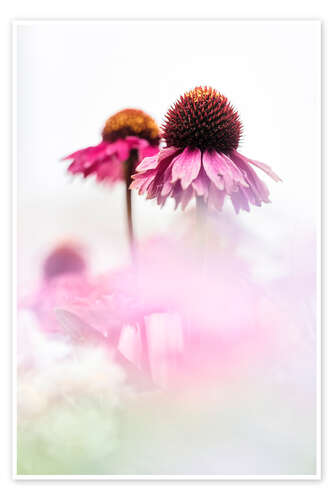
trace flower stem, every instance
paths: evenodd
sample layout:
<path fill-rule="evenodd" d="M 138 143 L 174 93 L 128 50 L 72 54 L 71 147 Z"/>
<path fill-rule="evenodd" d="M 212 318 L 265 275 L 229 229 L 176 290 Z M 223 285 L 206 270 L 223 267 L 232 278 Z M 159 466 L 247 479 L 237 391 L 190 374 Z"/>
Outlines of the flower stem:
<path fill-rule="evenodd" d="M 205 259 L 207 240 L 207 206 L 202 196 L 196 198 L 196 225 L 198 256 L 198 266 L 201 271 L 201 275 L 204 275 Z"/>
<path fill-rule="evenodd" d="M 208 213 L 207 206 L 202 196 L 196 196 L 196 203 L 197 247 L 197 276 L 199 288 L 199 296 L 198 298 L 200 304 L 204 297 L 204 292 L 206 284 L 206 280 L 207 238 L 207 217 Z M 193 339 L 195 337 L 195 342 L 200 342 L 200 338 L 196 336 L 195 327 L 192 323 L 190 333 Z"/>
<path fill-rule="evenodd" d="M 199 227 L 199 229 L 202 227 L 205 222 L 207 207 L 205 202 L 203 196 L 197 196 L 196 199 L 196 207 L 197 223 Z"/>
<path fill-rule="evenodd" d="M 131 178 L 135 171 L 135 167 L 138 160 L 138 151 L 132 148 L 128 159 L 125 163 L 126 196 L 127 223 L 129 242 L 132 258 L 135 262 L 135 243 L 133 226 L 132 207 L 132 192 L 129 188 L 132 181 Z M 152 381 L 152 374 L 150 360 L 148 338 L 144 318 L 143 318 L 138 322 L 138 327 L 141 343 L 141 368 L 148 376 Z"/>
<path fill-rule="evenodd" d="M 125 170 L 126 192 L 126 200 L 127 222 L 128 234 L 130 250 L 133 258 L 134 256 L 134 232 L 133 227 L 132 204 L 132 192 L 129 188 L 130 184 L 131 184 L 132 180 L 131 178 L 135 171 L 135 166 L 137 162 L 138 156 L 137 150 L 132 149 L 128 159 L 125 163 Z"/>

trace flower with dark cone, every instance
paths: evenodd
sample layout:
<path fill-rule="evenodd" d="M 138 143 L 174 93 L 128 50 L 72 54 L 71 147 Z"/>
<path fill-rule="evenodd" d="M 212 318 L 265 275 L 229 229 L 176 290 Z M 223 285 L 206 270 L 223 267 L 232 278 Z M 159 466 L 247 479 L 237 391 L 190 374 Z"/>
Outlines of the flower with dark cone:
<path fill-rule="evenodd" d="M 45 281 L 49 281 L 58 276 L 68 274 L 79 274 L 84 272 L 86 268 L 86 263 L 81 251 L 78 246 L 69 242 L 70 243 L 64 243 L 56 247 L 47 257 L 44 262 L 43 269 L 43 276 Z"/>
<path fill-rule="evenodd" d="M 77 151 L 63 159 L 72 161 L 67 170 L 73 174 L 81 174 L 85 177 L 95 174 L 98 181 L 106 181 L 112 184 L 120 180 L 124 180 L 126 184 L 126 204 L 129 239 L 132 253 L 134 242 L 132 217 L 131 194 L 129 186 L 136 167 L 144 158 L 155 155 L 159 150 L 160 134 L 158 126 L 152 118 L 141 110 L 133 109 L 125 109 L 113 115 L 106 122 L 102 134 L 102 140 L 98 145 Z"/>
<path fill-rule="evenodd" d="M 238 114 L 224 95 L 209 87 L 197 87 L 182 96 L 167 112 L 162 136 L 167 146 L 154 156 L 145 159 L 138 165 L 130 188 L 139 190 L 139 194 L 146 194 L 148 199 L 156 198 L 159 205 L 163 206 L 169 196 L 175 199 L 176 207 L 180 204 L 183 210 L 192 198 L 196 197 L 197 201 L 217 210 L 222 210 L 225 197 L 229 196 L 237 213 L 242 209 L 249 211 L 250 204 L 261 206 L 262 202 L 269 203 L 269 190 L 256 174 L 254 167 L 261 169 L 277 182 L 281 179 L 268 166 L 255 160 L 251 160 L 237 151 L 242 130 L 242 126 Z"/>
<path fill-rule="evenodd" d="M 105 181 L 112 183 L 126 178 L 126 172 L 124 172 L 124 163 L 135 156 L 133 168 L 146 157 L 155 155 L 159 150 L 160 133 L 157 125 L 153 119 L 147 114 L 140 110 L 134 109 L 125 109 L 109 117 L 105 124 L 102 133 L 102 140 L 98 145 L 79 150 L 65 157 L 64 160 L 72 160 L 68 170 L 71 174 L 81 174 L 85 177 L 95 174 L 98 181 Z"/>

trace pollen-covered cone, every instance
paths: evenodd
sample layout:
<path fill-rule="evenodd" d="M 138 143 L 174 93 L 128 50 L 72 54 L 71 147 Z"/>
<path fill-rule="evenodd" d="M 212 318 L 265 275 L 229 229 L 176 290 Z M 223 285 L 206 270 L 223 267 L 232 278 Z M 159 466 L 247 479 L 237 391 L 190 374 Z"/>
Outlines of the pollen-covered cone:
<path fill-rule="evenodd" d="M 248 158 L 237 151 L 242 128 L 238 114 L 230 104 L 226 97 L 210 87 L 198 87 L 184 94 L 167 113 L 163 130 L 163 136 L 167 146 L 154 156 L 144 159 L 138 166 L 130 188 L 138 190 L 139 194 L 146 194 L 147 199 L 156 198 L 158 204 L 163 206 L 169 197 L 175 199 L 175 209 L 180 205 L 184 210 L 192 198 L 199 198 L 211 209 L 221 211 L 226 198 L 230 198 L 236 212 L 243 210 L 250 211 L 250 205 L 260 206 L 270 202 L 268 188 L 255 172 L 259 168 L 276 181 L 281 180 L 266 164 Z"/>

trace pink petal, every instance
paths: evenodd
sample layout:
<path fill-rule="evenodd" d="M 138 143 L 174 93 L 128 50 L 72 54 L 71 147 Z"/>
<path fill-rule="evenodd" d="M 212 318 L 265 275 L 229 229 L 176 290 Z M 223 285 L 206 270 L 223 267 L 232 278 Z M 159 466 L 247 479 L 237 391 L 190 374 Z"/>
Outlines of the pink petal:
<path fill-rule="evenodd" d="M 123 167 L 121 162 L 114 156 L 110 159 L 100 163 L 96 170 L 97 179 L 101 181 L 108 180 L 112 182 L 123 179 Z"/>
<path fill-rule="evenodd" d="M 218 153 L 214 152 L 204 151 L 202 160 L 203 166 L 207 174 L 210 179 L 220 190 L 224 190 L 224 185 L 225 187 L 224 181 L 222 177 L 222 171 L 223 167 L 221 168 L 222 163 L 221 158 Z"/>
<path fill-rule="evenodd" d="M 159 162 L 163 161 L 165 159 L 170 156 L 181 152 L 181 150 L 172 146 L 171 146 L 169 147 L 168 147 L 161 149 L 158 156 Z"/>
<path fill-rule="evenodd" d="M 206 201 L 207 201 L 209 189 L 211 182 L 207 176 L 203 167 L 201 167 L 200 171 L 196 179 L 192 182 L 192 186 L 198 196 L 203 196 L 205 200 Z"/>
<path fill-rule="evenodd" d="M 154 146 L 148 145 L 149 146 L 139 148 L 138 151 L 139 156 L 139 160 L 142 161 L 143 158 L 147 157 L 151 157 L 157 155 L 159 152 L 159 148 L 158 146 Z"/>
<path fill-rule="evenodd" d="M 190 186 L 185 190 L 184 190 L 182 195 L 181 204 L 182 210 L 185 210 L 186 207 L 193 196 L 193 190 L 191 186 Z"/>
<path fill-rule="evenodd" d="M 248 188 L 243 188 L 243 191 L 245 195 L 246 195 L 249 202 L 253 205 L 257 206 L 261 206 L 263 200 L 256 195 L 251 186 Z M 270 202 L 268 201 L 270 200 L 266 201 L 264 202 Z"/>
<path fill-rule="evenodd" d="M 172 165 L 173 165 L 172 172 L 172 183 L 176 182 L 177 180 L 181 180 L 181 185 L 184 190 L 188 188 L 193 180 L 197 177 L 201 166 L 201 151 L 198 149 L 191 150 L 187 147 L 182 153 L 173 160 Z"/>
<path fill-rule="evenodd" d="M 209 188 L 208 200 L 208 204 L 209 208 L 214 208 L 219 211 L 221 211 L 222 210 L 225 197 L 226 193 L 223 191 L 217 188 L 214 183 L 211 182 Z"/>
<path fill-rule="evenodd" d="M 239 178 L 238 173 L 235 178 L 233 169 L 232 169 L 228 158 L 223 155 L 219 153 L 215 153 L 219 159 L 219 163 L 220 173 L 223 177 L 224 184 L 225 190 L 227 194 L 230 194 L 238 189 L 238 184 L 235 180 Z"/>
<path fill-rule="evenodd" d="M 141 162 L 136 168 L 136 172 L 144 172 L 144 171 L 156 168 L 157 166 L 169 157 L 171 161 L 172 154 L 173 155 L 178 151 L 177 149 L 173 147 L 168 147 L 170 148 L 165 148 L 163 149 L 157 154 L 151 157 L 149 156 L 145 157 Z"/>
<path fill-rule="evenodd" d="M 71 159 L 83 161 L 95 161 L 99 156 L 101 154 L 104 156 L 108 143 L 107 143 L 103 141 L 102 142 L 95 146 L 91 146 L 86 148 L 81 149 L 63 158 L 63 160 Z"/>
<path fill-rule="evenodd" d="M 131 148 L 132 149 L 129 143 L 124 139 L 118 139 L 118 140 L 113 143 L 112 143 L 115 147 L 115 151 L 120 161 L 125 161 L 128 159 Z"/>
<path fill-rule="evenodd" d="M 143 194 L 146 191 L 153 180 L 155 175 L 155 171 L 151 170 L 141 174 L 142 173 L 133 175 L 133 180 L 129 187 L 131 189 L 138 189 L 139 193 L 139 194 Z"/>
<path fill-rule="evenodd" d="M 165 196 L 169 195 L 172 190 L 173 186 L 172 179 L 172 164 L 170 164 L 167 168 L 164 175 L 164 183 L 162 188 L 161 195 Z"/>
<path fill-rule="evenodd" d="M 248 185 L 241 171 L 233 161 L 226 155 L 222 153 L 218 153 L 223 159 L 230 170 L 232 174 L 234 181 L 244 186 L 244 187 L 248 187 Z"/>
<path fill-rule="evenodd" d="M 148 157 L 148 156 L 144 158 L 141 162 L 136 168 L 136 172 L 140 173 L 143 172 L 150 170 L 155 169 L 158 163 L 158 155 L 154 155 L 156 156 Z"/>
<path fill-rule="evenodd" d="M 161 208 L 164 206 L 166 201 L 168 197 L 168 195 L 163 195 L 163 193 L 159 193 L 157 197 L 157 204 L 161 206 Z"/>
<path fill-rule="evenodd" d="M 282 180 L 283 179 L 279 178 L 277 174 L 275 174 L 273 170 L 267 165 L 261 162 L 254 160 L 252 160 L 239 153 L 238 151 L 234 151 L 232 154 L 241 158 L 245 161 L 251 163 L 262 170 L 267 174 L 274 180 L 277 182 Z"/>
<path fill-rule="evenodd" d="M 235 152 L 233 152 L 232 155 L 233 160 L 237 163 L 237 165 L 241 170 L 247 181 L 253 193 L 259 202 L 260 201 L 269 202 L 269 191 L 267 187 L 263 181 L 259 178 L 254 170 L 246 160 L 245 157 L 241 157 L 240 155 L 235 155 Z"/>
<path fill-rule="evenodd" d="M 248 200 L 246 195 L 241 188 L 239 190 L 231 195 L 231 200 L 235 209 L 236 213 L 239 213 L 239 210 L 242 209 L 249 212 L 250 210 Z"/>
<path fill-rule="evenodd" d="M 149 146 L 149 142 L 147 140 L 134 136 L 128 136 L 123 139 L 128 145 L 130 149 L 143 149 Z"/>
<path fill-rule="evenodd" d="M 73 161 L 70 165 L 67 170 L 73 174 L 79 173 L 83 171 L 83 170 L 81 166 L 78 162 Z"/>
<path fill-rule="evenodd" d="M 67 170 L 73 174 L 82 173 L 85 178 L 93 174 L 96 174 L 98 180 L 102 181 L 106 180 L 114 182 L 123 178 L 123 174 L 121 162 L 114 156 L 115 147 L 114 145 L 103 141 L 101 143 L 93 147 L 86 148 L 70 155 L 70 157 L 75 158 Z"/>
<path fill-rule="evenodd" d="M 146 157 L 139 165 L 136 169 L 137 173 L 132 176 L 133 181 L 130 187 L 132 189 L 139 189 L 139 194 L 146 192 L 147 199 L 157 198 L 158 204 L 162 205 L 165 203 L 167 196 L 173 196 L 173 190 L 174 186 L 171 182 L 171 175 L 172 171 L 171 166 L 172 160 L 178 155 L 180 150 L 172 147 L 162 149 L 157 155 L 150 157 Z"/>
<path fill-rule="evenodd" d="M 182 199 L 183 191 L 180 184 L 180 181 L 178 181 L 172 186 L 174 186 L 172 192 L 172 196 L 175 200 L 175 208 L 176 210 L 178 206 Z"/>
<path fill-rule="evenodd" d="M 148 198 L 155 197 L 155 196 L 162 191 L 165 181 L 168 183 L 170 176 L 170 172 L 169 168 L 172 163 L 172 161 L 178 153 L 178 150 L 174 150 L 172 151 L 168 151 L 167 155 L 161 151 L 158 157 L 158 162 L 156 170 L 156 174 L 152 185 L 149 189 Z"/>

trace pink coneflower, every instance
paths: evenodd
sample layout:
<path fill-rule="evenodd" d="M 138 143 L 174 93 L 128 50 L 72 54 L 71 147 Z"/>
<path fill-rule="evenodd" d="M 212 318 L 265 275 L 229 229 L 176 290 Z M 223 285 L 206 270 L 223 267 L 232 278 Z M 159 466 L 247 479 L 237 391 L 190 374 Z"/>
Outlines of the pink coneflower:
<path fill-rule="evenodd" d="M 95 174 L 98 181 L 105 181 L 112 184 L 120 180 L 124 180 L 126 184 L 126 200 L 127 222 L 130 246 L 133 253 L 134 241 L 132 215 L 132 209 L 131 192 L 129 188 L 132 176 L 138 163 L 147 157 L 157 154 L 159 150 L 160 134 L 158 126 L 152 118 L 141 110 L 133 109 L 125 109 L 113 115 L 106 122 L 102 134 L 102 141 L 98 145 L 80 150 L 64 158 L 73 160 L 67 170 L 73 174 L 81 174 L 85 177 Z"/>
<path fill-rule="evenodd" d="M 180 204 L 183 210 L 192 198 L 196 197 L 198 202 L 203 202 L 211 208 L 221 210 L 226 196 L 230 197 L 236 212 L 241 209 L 249 211 L 249 204 L 260 206 L 262 202 L 269 203 L 269 192 L 266 186 L 258 177 L 253 166 L 261 169 L 276 181 L 281 179 L 265 164 L 248 158 L 237 151 L 242 130 L 242 126 L 238 115 L 226 97 L 210 87 L 197 87 L 182 96 L 168 111 L 163 129 L 163 137 L 166 142 L 166 147 L 153 157 L 145 158 L 137 168 L 130 187 L 138 189 L 140 194 L 146 193 L 148 199 L 156 198 L 159 205 L 163 206 L 169 196 L 175 199 L 176 207 Z"/>
<path fill-rule="evenodd" d="M 158 146 L 160 138 L 158 126 L 152 118 L 147 114 L 140 110 L 134 109 L 125 109 L 113 115 L 106 122 L 102 134 L 102 140 L 98 145 L 79 150 L 71 154 L 64 158 L 66 160 L 73 160 L 67 170 L 73 174 L 81 174 L 85 177 L 95 174 L 97 180 L 112 183 L 126 178 L 125 165 L 124 163 L 130 159 L 131 155 L 135 156 L 134 167 L 147 156 L 155 155 L 159 150 Z"/>
<path fill-rule="evenodd" d="M 67 242 L 69 243 L 63 243 L 56 247 L 46 258 L 43 267 L 43 276 L 45 281 L 49 281 L 56 277 L 66 274 L 79 274 L 84 272 L 86 268 L 86 263 L 81 251 L 77 245 Z"/>

